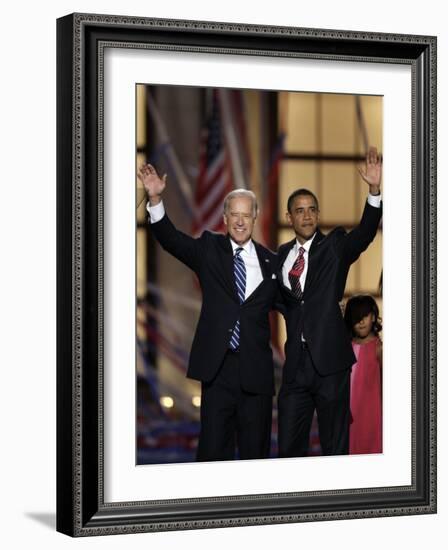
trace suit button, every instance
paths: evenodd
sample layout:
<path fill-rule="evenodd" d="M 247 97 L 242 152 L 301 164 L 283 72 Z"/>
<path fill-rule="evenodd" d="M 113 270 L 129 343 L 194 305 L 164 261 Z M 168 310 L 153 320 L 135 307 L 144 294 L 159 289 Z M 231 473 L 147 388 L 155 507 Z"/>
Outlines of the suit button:
<path fill-rule="evenodd" d="M 227 330 L 229 331 L 227 332 L 232 333 L 233 331 L 233 329 L 231 328 Z"/>
<path fill-rule="evenodd" d="M 303 306 L 305 302 L 303 300 L 300 302 L 302 306 Z"/>

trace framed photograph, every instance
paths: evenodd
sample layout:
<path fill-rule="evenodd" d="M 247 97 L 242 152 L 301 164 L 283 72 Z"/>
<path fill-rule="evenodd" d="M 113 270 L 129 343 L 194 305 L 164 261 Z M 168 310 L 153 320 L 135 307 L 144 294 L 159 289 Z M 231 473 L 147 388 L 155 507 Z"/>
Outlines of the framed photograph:
<path fill-rule="evenodd" d="M 83 536 L 417 514 L 436 513 L 436 37 L 431 37 L 83 14 L 72 14 L 57 21 L 58 364 L 57 530 L 71 536 Z M 382 220 L 372 244 L 351 267 L 340 304 L 343 309 L 352 295 L 369 294 L 378 306 L 382 322 L 380 444 L 373 450 L 323 453 L 314 420 L 308 456 L 278 456 L 276 396 L 273 400 L 272 438 L 266 456 L 243 460 L 241 444 L 232 459 L 196 460 L 200 428 L 201 384 L 184 378 L 203 296 L 193 275 L 157 245 L 152 235 L 150 210 L 139 169 L 149 164 L 168 181 L 162 202 L 177 226 L 189 235 L 224 231 L 222 201 L 233 188 L 251 189 L 258 198 L 259 208 L 253 239 L 274 250 L 295 235 L 286 215 L 288 196 L 299 187 L 306 187 L 319 197 L 320 225 L 325 234 L 340 225 L 348 231 L 357 225 L 369 190 L 357 172 L 370 146 L 376 146 L 382 163 Z M 277 394 L 283 372 L 285 329 L 280 317 L 271 315 L 271 343 L 274 354 L 274 385 Z M 210 158 L 223 159 L 220 178 L 211 177 Z"/>

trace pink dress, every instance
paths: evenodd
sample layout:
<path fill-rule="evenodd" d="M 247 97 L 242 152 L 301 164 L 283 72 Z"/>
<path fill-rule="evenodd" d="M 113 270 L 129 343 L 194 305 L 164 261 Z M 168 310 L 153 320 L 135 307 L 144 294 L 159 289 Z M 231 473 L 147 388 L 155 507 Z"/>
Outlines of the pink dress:
<path fill-rule="evenodd" d="M 350 405 L 351 417 L 349 441 L 349 454 L 356 454 L 382 453 L 382 393 L 381 368 L 377 353 L 378 337 L 365 344 L 352 343 L 357 362 L 352 366 Z"/>

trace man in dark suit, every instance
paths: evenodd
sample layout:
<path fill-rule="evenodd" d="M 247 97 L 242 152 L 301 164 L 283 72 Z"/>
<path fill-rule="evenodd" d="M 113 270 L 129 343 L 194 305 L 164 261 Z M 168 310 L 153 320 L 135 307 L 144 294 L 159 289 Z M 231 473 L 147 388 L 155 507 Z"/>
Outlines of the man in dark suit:
<path fill-rule="evenodd" d="M 299 189 L 289 196 L 287 218 L 296 235 L 295 239 L 281 246 L 278 251 L 279 279 L 281 294 L 284 302 L 287 337 L 285 348 L 286 358 L 278 401 L 279 427 L 279 457 L 306 456 L 308 452 L 310 429 L 315 409 L 317 414 L 321 447 L 324 455 L 348 454 L 349 423 L 350 377 L 351 367 L 356 361 L 340 309 L 339 303 L 343 298 L 346 281 L 350 266 L 370 244 L 374 238 L 382 215 L 380 188 L 381 162 L 376 150 L 373 146 L 368 151 L 365 170 L 359 170 L 360 174 L 369 186 L 369 194 L 360 223 L 349 233 L 339 226 L 325 236 L 318 228 L 319 216 L 318 200 L 313 193 L 306 189 Z"/>
<path fill-rule="evenodd" d="M 256 196 L 250 191 L 241 189 L 231 192 L 224 201 L 224 221 L 228 231 L 227 235 L 205 231 L 197 240 L 177 230 L 167 216 L 161 199 L 166 183 L 166 175 L 161 179 L 150 164 L 140 167 L 138 175 L 146 190 L 149 199 L 148 210 L 153 233 L 163 248 L 195 272 L 199 280 L 203 296 L 201 312 L 191 349 L 187 376 L 202 382 L 201 409 L 201 427 L 197 456 L 199 461 L 230 460 L 235 457 L 235 443 L 242 459 L 264 458 L 269 456 L 274 385 L 273 360 L 270 344 L 269 312 L 272 308 L 278 291 L 276 276 L 276 256 L 270 251 L 252 240 L 251 236 L 257 214 Z"/>

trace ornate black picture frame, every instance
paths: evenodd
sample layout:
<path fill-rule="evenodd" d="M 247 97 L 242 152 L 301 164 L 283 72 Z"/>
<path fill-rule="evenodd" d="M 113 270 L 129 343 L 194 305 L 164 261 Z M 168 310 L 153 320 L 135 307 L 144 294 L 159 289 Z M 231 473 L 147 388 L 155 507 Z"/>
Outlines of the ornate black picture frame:
<path fill-rule="evenodd" d="M 57 372 L 57 530 L 72 536 L 82 536 L 340 519 L 436 513 L 436 37 L 280 27 L 83 14 L 73 14 L 57 20 L 57 254 L 58 329 Z M 103 131 L 103 48 L 114 43 L 123 48 L 153 47 L 160 50 L 272 56 L 348 61 L 407 64 L 412 71 L 412 336 L 412 484 L 407 486 L 275 494 L 223 496 L 157 501 L 151 499 L 150 490 L 146 501 L 110 503 L 104 501 L 103 455 L 103 342 Z"/>

